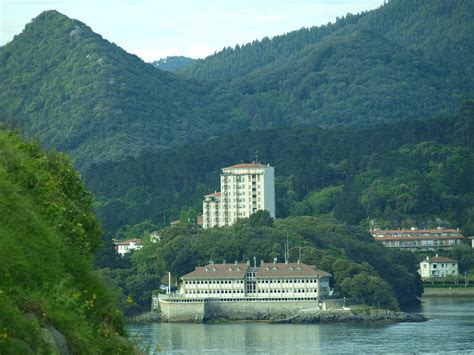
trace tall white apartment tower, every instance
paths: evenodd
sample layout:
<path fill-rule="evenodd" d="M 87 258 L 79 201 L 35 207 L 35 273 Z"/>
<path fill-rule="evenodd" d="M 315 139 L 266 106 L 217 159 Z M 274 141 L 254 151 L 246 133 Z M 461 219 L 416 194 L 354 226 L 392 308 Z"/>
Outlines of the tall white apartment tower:
<path fill-rule="evenodd" d="M 239 218 L 246 218 L 258 210 L 267 210 L 272 217 L 275 218 L 275 199 L 274 168 L 268 165 L 259 164 L 254 162 L 249 164 L 239 164 L 228 167 L 222 169 L 222 173 L 220 176 L 221 192 L 205 196 L 203 204 L 203 228 L 211 228 L 215 226 L 223 227 L 233 225 Z"/>

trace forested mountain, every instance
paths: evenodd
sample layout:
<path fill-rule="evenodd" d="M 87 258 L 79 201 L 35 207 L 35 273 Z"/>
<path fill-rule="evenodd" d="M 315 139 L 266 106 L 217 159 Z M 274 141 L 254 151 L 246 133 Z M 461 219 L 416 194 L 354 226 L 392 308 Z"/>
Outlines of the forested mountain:
<path fill-rule="evenodd" d="M 53 11 L 43 13 L 26 26 L 24 31 L 0 49 L 0 119 L 30 136 L 38 136 L 45 144 L 70 153 L 82 172 L 92 163 L 138 155 L 141 151 L 158 147 L 172 147 L 243 130 L 288 127 L 300 125 L 339 126 L 368 126 L 380 121 L 426 119 L 438 114 L 455 112 L 462 99 L 472 95 L 473 32 L 473 1 L 450 1 L 392 0 L 379 9 L 357 15 L 348 15 L 332 24 L 293 32 L 288 34 L 223 51 L 179 70 L 180 75 L 159 70 L 103 39 L 84 24 Z"/>
<path fill-rule="evenodd" d="M 70 19 L 54 10 L 43 13 L 26 26 L 23 32 L 12 41 L 0 49 L 0 118 L 12 125 L 17 126 L 28 135 L 40 137 L 43 142 L 71 154 L 79 166 L 106 158 L 118 158 L 135 153 L 146 147 L 167 146 L 171 143 L 179 144 L 190 141 L 190 131 L 197 140 L 202 132 L 216 133 L 211 122 L 205 120 L 200 109 L 207 101 L 202 86 L 157 69 L 102 38 L 81 22 Z"/>
<path fill-rule="evenodd" d="M 181 68 L 185 67 L 194 63 L 196 60 L 192 58 L 181 56 L 171 56 L 155 61 L 154 60 L 151 64 L 159 69 L 166 71 L 174 72 Z"/>
<path fill-rule="evenodd" d="M 324 129 L 313 127 L 258 131 L 247 131 L 186 146 L 147 152 L 137 157 L 131 157 L 122 161 L 95 164 L 83 174 L 86 182 L 97 198 L 97 210 L 106 228 L 112 232 L 124 225 L 131 225 L 147 220 L 157 224 L 177 218 L 181 210 L 192 208 L 201 212 L 202 195 L 219 189 L 219 174 L 222 167 L 238 162 L 252 160 L 257 152 L 262 162 L 271 164 L 276 170 L 276 190 L 277 216 L 333 214 L 338 218 L 351 224 L 367 224 L 373 219 L 382 227 L 387 226 L 436 225 L 441 223 L 466 228 L 470 233 L 474 232 L 474 180 L 474 159 L 472 138 L 474 134 L 474 102 L 465 102 L 458 115 L 431 120 L 381 124 L 365 129 Z"/>
<path fill-rule="evenodd" d="M 471 20 L 474 14 L 474 3 L 469 0 L 451 0 L 441 1 L 419 0 L 390 0 L 378 9 L 361 13 L 357 15 L 349 14 L 333 23 L 318 27 L 306 28 L 283 35 L 269 38 L 233 48 L 229 47 L 216 54 L 198 62 L 194 65 L 181 70 L 182 73 L 202 79 L 235 79 L 264 68 L 279 66 L 290 58 L 305 56 L 304 50 L 309 46 L 318 46 L 322 40 L 349 35 L 355 32 L 374 32 L 410 51 L 414 54 L 447 70 L 449 78 L 460 86 L 472 93 L 474 88 L 474 79 L 472 75 L 474 48 L 471 38 L 474 31 L 474 25 Z"/>
<path fill-rule="evenodd" d="M 37 143 L 26 143 L 17 134 L 0 131 L 0 335 L 0 354 L 132 353 L 132 346 L 124 339 L 125 327 L 111 291 L 105 285 L 92 271 L 91 262 L 92 253 L 96 251 L 100 242 L 101 229 L 91 208 L 92 196 L 86 191 L 78 173 L 73 169 L 67 157 L 60 153 L 43 151 Z"/>

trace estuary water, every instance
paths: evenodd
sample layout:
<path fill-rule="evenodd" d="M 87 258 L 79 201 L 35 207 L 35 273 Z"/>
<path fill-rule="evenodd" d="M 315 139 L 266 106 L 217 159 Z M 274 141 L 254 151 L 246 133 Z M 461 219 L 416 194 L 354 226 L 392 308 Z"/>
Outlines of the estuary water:
<path fill-rule="evenodd" d="M 244 354 L 248 353 L 269 354 L 314 354 L 393 353 L 474 354 L 474 298 L 425 298 L 421 306 L 410 311 L 424 315 L 430 320 L 422 323 L 405 323 L 385 325 L 337 324 L 279 324 L 257 323 L 196 324 L 158 323 L 134 325 L 129 325 L 129 332 L 133 340 L 148 353 L 195 354 Z"/>

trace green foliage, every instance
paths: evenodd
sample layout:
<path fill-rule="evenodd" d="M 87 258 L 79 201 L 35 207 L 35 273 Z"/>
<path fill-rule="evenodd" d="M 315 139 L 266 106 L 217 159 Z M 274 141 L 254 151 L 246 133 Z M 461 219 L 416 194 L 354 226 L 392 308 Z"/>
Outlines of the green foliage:
<path fill-rule="evenodd" d="M 416 296 L 421 295 L 422 289 L 420 278 L 416 271 L 416 259 L 412 254 L 386 248 L 376 242 L 367 233 L 355 228 L 351 228 L 323 218 L 305 217 L 297 217 L 284 220 L 275 220 L 273 224 L 264 223 L 256 224 L 250 218 L 241 220 L 230 228 L 217 228 L 203 230 L 194 226 L 172 226 L 162 231 L 161 242 L 157 245 L 156 258 L 164 263 L 164 269 L 171 272 L 174 277 L 183 275 L 193 270 L 195 266 L 207 264 L 210 260 L 217 262 L 240 260 L 271 260 L 276 259 L 283 261 L 283 247 L 288 237 L 290 242 L 290 260 L 295 261 L 301 247 L 301 261 L 329 272 L 333 274 L 332 285 L 342 296 L 363 298 L 367 304 L 397 309 L 399 304 L 404 305 L 416 302 Z M 366 294 L 361 297 L 362 289 L 366 289 Z"/>
<path fill-rule="evenodd" d="M 145 235 L 142 241 L 143 245 L 142 249 L 133 252 L 120 258 L 116 253 L 112 244 L 105 245 L 100 254 L 96 255 L 95 265 L 97 269 L 96 272 L 102 279 L 106 281 L 119 297 L 119 304 L 121 308 L 127 316 L 132 316 L 150 309 L 151 296 L 152 292 L 158 290 L 161 283 L 162 278 L 165 274 L 163 262 L 157 258 L 157 244 L 150 241 L 149 235 Z"/>
<path fill-rule="evenodd" d="M 90 257 L 99 245 L 100 228 L 91 209 L 92 199 L 66 157 L 53 151 L 46 152 L 39 148 L 38 143 L 25 143 L 17 134 L 1 131 L 0 136 L 0 261 L 0 334 L 0 353 L 10 353 L 12 349 L 19 352 L 49 353 L 54 351 L 42 335 L 44 327 L 52 326 L 65 336 L 69 347 L 74 353 L 85 353 L 126 352 L 132 350 L 127 343 L 117 344 L 118 336 L 125 334 L 120 312 L 114 305 L 114 298 L 102 282 L 94 275 L 90 266 Z"/>
<path fill-rule="evenodd" d="M 162 225 L 179 218 L 181 210 L 202 211 L 202 196 L 218 189 L 220 168 L 241 161 L 248 161 L 257 149 L 264 162 L 269 162 L 276 170 L 276 206 L 277 216 L 334 214 L 337 218 L 348 223 L 382 227 L 419 226 L 436 227 L 441 224 L 463 228 L 468 234 L 473 232 L 474 220 L 473 190 L 474 163 L 472 151 L 461 142 L 454 144 L 462 122 L 470 122 L 472 111 L 462 109 L 456 117 L 445 117 L 423 122 L 418 121 L 386 124 L 364 129 L 323 129 L 310 127 L 238 133 L 221 138 L 214 138 L 202 143 L 144 153 L 135 158 L 94 165 L 84 173 L 86 183 L 100 201 L 96 207 L 105 228 L 113 232 L 125 225 L 137 224 L 146 219 L 157 225 Z M 148 193 L 133 203 L 128 202 L 129 196 L 139 189 Z"/>
<path fill-rule="evenodd" d="M 187 57 L 181 56 L 168 56 L 170 57 L 163 58 L 154 62 L 150 63 L 159 69 L 166 71 L 174 72 L 181 68 L 183 68 L 192 64 L 196 61 L 195 59 Z"/>
<path fill-rule="evenodd" d="M 25 134 L 40 137 L 45 144 L 70 153 L 78 167 L 84 172 L 91 163 L 136 156 L 145 149 L 176 146 L 246 129 L 264 129 L 304 125 L 365 127 L 380 122 L 428 118 L 441 113 L 452 113 L 463 99 L 471 97 L 474 91 L 472 34 L 474 30 L 470 15 L 474 11 L 472 1 L 449 1 L 441 2 L 394 0 L 376 10 L 342 18 L 332 24 L 301 30 L 224 50 L 214 55 L 182 68 L 179 75 L 159 70 L 103 39 L 84 24 L 52 11 L 44 12 L 26 26 L 24 31 L 0 49 L 0 117 L 11 126 L 20 127 Z M 119 199 L 101 201 L 111 213 L 126 206 L 130 208 L 148 194 L 149 190 L 138 189 Z M 170 61 L 176 64 L 189 61 L 178 56 Z M 127 215 L 117 214 L 117 221 L 128 219 Z M 134 218 L 138 221 L 149 217 L 138 214 Z M 463 125 L 464 139 L 469 130 Z"/>
<path fill-rule="evenodd" d="M 192 140 L 188 132 L 194 130 L 194 139 L 200 138 L 199 130 L 213 132 L 201 114 L 203 104 L 207 101 L 202 86 L 159 70 L 102 38 L 83 23 L 69 18 L 55 11 L 45 11 L 25 27 L 24 31 L 8 44 L 0 48 L 0 117 L 10 125 L 21 128 L 23 133 L 40 138 L 45 144 L 70 153 L 78 166 L 86 166 L 92 162 L 111 158 L 118 159 L 135 154 L 145 147 L 168 146 L 170 142 L 181 143 Z"/>
<path fill-rule="evenodd" d="M 392 309 L 397 309 L 397 302 L 391 291 L 390 285 L 379 277 L 370 275 L 370 274 L 363 272 L 356 275 L 352 278 L 346 278 L 342 283 L 341 288 L 351 297 L 361 299 L 366 303 L 380 307 L 382 305 L 387 308 Z"/>
<path fill-rule="evenodd" d="M 268 211 L 264 210 L 259 210 L 251 215 L 248 219 L 249 226 L 250 225 L 254 227 L 261 227 L 265 226 L 270 227 L 273 225 L 273 220 Z"/>

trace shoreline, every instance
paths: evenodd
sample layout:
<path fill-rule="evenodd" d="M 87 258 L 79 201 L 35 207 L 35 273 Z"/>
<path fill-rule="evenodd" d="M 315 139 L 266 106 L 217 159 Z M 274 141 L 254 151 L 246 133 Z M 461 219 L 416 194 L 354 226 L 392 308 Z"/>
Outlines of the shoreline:
<path fill-rule="evenodd" d="M 335 309 L 331 310 L 305 309 L 298 312 L 294 315 L 284 318 L 272 318 L 264 319 L 260 318 L 250 319 L 214 318 L 200 320 L 198 323 L 210 324 L 235 323 L 257 323 L 280 324 L 320 324 L 343 323 L 385 323 L 389 324 L 393 323 L 412 322 L 423 322 L 429 319 L 419 314 L 400 311 L 395 311 L 365 307 L 355 307 L 352 309 Z M 130 323 L 163 323 L 160 313 L 155 311 L 151 311 L 126 319 Z M 188 321 L 183 323 L 197 323 Z M 172 322 L 176 324 L 181 322 Z"/>
<path fill-rule="evenodd" d="M 462 287 L 450 288 L 425 287 L 422 297 L 474 297 L 474 287 L 470 287 L 466 288 Z"/>

